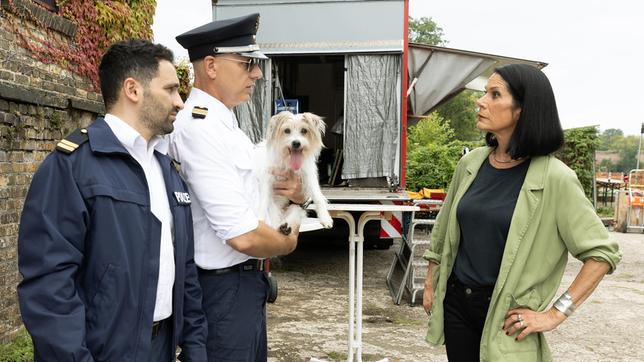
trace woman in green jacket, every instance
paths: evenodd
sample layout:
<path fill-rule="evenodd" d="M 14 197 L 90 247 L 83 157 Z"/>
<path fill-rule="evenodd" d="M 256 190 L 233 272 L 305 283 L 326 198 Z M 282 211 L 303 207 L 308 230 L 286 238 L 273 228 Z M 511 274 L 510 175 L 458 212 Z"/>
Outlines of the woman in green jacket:
<path fill-rule="evenodd" d="M 563 143 L 563 135 L 551 86 L 545 75 L 538 69 L 527 65 L 513 64 L 497 68 L 488 81 L 485 95 L 478 100 L 477 128 L 486 132 L 487 147 L 477 149 L 464 156 L 457 166 L 445 201 L 432 233 L 432 242 L 423 256 L 430 262 L 422 302 L 430 317 L 427 341 L 436 345 L 445 344 L 449 361 L 548 361 L 552 359 L 542 332 L 554 330 L 591 294 L 606 273 L 611 273 L 621 258 L 617 244 L 609 239 L 609 235 L 586 197 L 574 172 L 551 155 Z M 549 307 L 561 281 L 569 253 L 584 263 L 577 277 L 564 293 Z"/>

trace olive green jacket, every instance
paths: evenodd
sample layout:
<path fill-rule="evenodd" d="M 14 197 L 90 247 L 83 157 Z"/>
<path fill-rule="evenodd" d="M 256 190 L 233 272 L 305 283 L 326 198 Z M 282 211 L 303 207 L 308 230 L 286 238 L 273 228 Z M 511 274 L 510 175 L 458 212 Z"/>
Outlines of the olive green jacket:
<path fill-rule="evenodd" d="M 552 356 L 542 333 L 531 334 L 520 342 L 516 342 L 513 336 L 506 336 L 501 328 L 508 310 L 521 306 L 537 311 L 543 311 L 549 306 L 559 286 L 567 263 L 568 253 L 580 260 L 591 258 L 604 261 L 610 265 L 611 273 L 621 258 L 617 245 L 611 238 L 586 197 L 574 172 L 553 156 L 540 156 L 532 159 L 517 200 L 510 226 L 498 277 L 494 289 L 484 327 L 480 347 L 480 361 L 552 361 Z M 445 201 L 438 216 L 431 238 L 431 243 L 423 257 L 439 265 L 433 274 L 434 298 L 426 339 L 430 344 L 439 345 L 444 343 L 444 316 L 443 305 L 447 280 L 452 270 L 460 241 L 460 230 L 456 215 L 457 205 L 475 177 L 480 167 L 491 151 L 487 146 L 475 150 L 463 157 L 457 166 Z"/>

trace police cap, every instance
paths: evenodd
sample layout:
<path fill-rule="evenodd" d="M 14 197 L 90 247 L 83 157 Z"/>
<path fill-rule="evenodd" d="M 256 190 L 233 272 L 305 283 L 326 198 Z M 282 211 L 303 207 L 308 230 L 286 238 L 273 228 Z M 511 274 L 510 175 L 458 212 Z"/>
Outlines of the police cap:
<path fill-rule="evenodd" d="M 258 29 L 260 15 L 257 13 L 234 18 L 213 21 L 184 33 L 176 37 L 177 42 L 186 49 L 188 50 L 190 61 L 198 60 L 209 55 L 213 55 L 231 53 L 237 53 L 245 57 L 268 59 L 265 55 L 259 51 L 259 47 L 256 43 L 256 33 Z"/>

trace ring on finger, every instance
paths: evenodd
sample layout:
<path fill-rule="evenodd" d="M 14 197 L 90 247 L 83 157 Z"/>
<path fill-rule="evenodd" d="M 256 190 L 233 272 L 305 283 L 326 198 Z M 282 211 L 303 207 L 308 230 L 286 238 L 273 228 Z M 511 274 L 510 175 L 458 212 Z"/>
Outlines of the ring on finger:
<path fill-rule="evenodd" d="M 520 327 L 523 328 L 525 325 L 523 320 L 521 320 L 523 319 L 519 320 Z"/>
<path fill-rule="evenodd" d="M 522 314 L 517 314 L 517 320 L 521 322 L 523 321 L 523 317 Z"/>

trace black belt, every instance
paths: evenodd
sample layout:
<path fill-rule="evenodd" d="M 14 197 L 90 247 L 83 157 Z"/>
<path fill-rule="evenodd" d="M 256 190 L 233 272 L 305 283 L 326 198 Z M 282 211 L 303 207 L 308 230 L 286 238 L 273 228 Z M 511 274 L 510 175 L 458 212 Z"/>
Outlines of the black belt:
<path fill-rule="evenodd" d="M 165 321 L 166 323 L 167 319 L 166 317 L 166 319 L 158 321 L 153 322 L 152 327 L 152 337 L 156 337 L 158 335 L 162 328 Z"/>
<path fill-rule="evenodd" d="M 199 274 L 210 275 L 220 275 L 240 271 L 264 271 L 264 263 L 265 259 L 250 259 L 246 261 L 229 267 L 217 269 L 206 269 L 198 268 Z"/>

